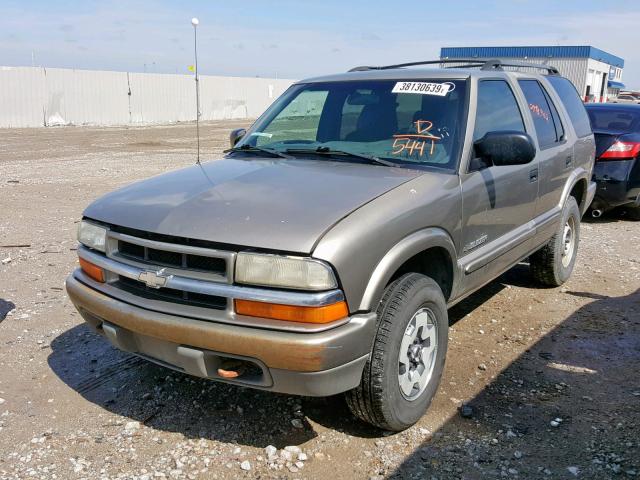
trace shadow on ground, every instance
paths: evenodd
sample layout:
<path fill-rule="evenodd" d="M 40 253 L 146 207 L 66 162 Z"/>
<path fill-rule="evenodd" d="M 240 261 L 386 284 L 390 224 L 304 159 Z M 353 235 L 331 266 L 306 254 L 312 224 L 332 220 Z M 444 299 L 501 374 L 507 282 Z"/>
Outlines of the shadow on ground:
<path fill-rule="evenodd" d="M 585 214 L 582 220 L 583 222 L 591 224 L 613 223 L 626 222 L 631 222 L 638 221 L 628 217 L 629 215 L 628 211 L 623 207 L 619 207 L 607 211 L 603 213 L 601 217 L 594 218 L 589 211 Z"/>
<path fill-rule="evenodd" d="M 52 341 L 48 363 L 57 376 L 87 400 L 119 415 L 131 418 L 157 429 L 181 433 L 190 438 L 205 438 L 259 447 L 272 444 L 279 448 L 288 445 L 301 444 L 316 436 L 314 430 L 303 422 L 302 428 L 295 427 L 291 421 L 303 417 L 295 414 L 301 407 L 304 414 L 320 425 L 359 437 L 381 437 L 383 432 L 357 420 L 352 416 L 341 396 L 325 398 L 303 398 L 237 387 L 193 377 L 161 367 L 115 349 L 85 324 L 81 324 L 61 334 Z M 505 288 L 505 284 L 524 284 L 529 278 L 527 265 L 521 264 L 453 308 L 450 313 L 451 324 L 456 322 Z"/>
<path fill-rule="evenodd" d="M 209 381 L 172 371 L 116 349 L 84 323 L 59 335 L 51 344 L 52 351 L 47 361 L 55 374 L 87 400 L 119 415 L 138 421 L 156 429 L 180 433 L 189 438 L 203 438 L 261 447 L 272 444 L 280 448 L 286 445 L 301 444 L 316 435 L 308 425 L 296 429 L 290 421 L 298 417 L 294 414 L 303 401 L 299 398 L 238 387 Z"/>
<path fill-rule="evenodd" d="M 14 309 L 15 309 L 15 305 L 13 302 L 5 300 L 1 298 L 0 299 L 0 322 L 2 322 L 6 317 L 8 313 Z"/>
<path fill-rule="evenodd" d="M 637 468 L 639 415 L 638 409 L 640 352 L 640 291 L 623 298 L 610 298 L 583 292 L 568 291 L 566 295 L 593 298 L 593 302 L 577 311 L 510 365 L 476 397 L 469 402 L 474 412 L 472 419 L 452 418 L 391 475 L 395 478 L 427 477 L 478 479 L 508 473 L 509 468 L 519 471 L 522 478 L 558 478 L 543 476 L 538 469 L 547 468 L 567 477 L 566 467 L 575 466 L 597 478 L 606 478 L 606 464 L 613 462 L 614 468 Z M 323 399 L 303 398 L 236 387 L 204 380 L 168 370 L 115 349 L 85 325 L 79 325 L 58 336 L 51 344 L 50 367 L 65 383 L 89 401 L 119 415 L 142 422 L 156 429 L 180 433 L 189 438 L 204 438 L 262 448 L 269 444 L 279 447 L 304 443 L 317 435 L 298 410 L 320 425 L 360 437 L 380 437 L 383 432 L 361 423 L 352 417 L 340 396 Z M 451 323 L 457 322 L 512 283 L 534 288 L 525 264 L 521 264 L 450 310 Z M 551 427 L 549 422 L 558 417 L 563 419 L 560 427 Z M 302 420 L 302 429 L 292 425 L 295 419 Z M 516 450 L 523 452 L 521 460 L 512 457 Z M 495 437 L 499 447 L 490 443 Z"/>
<path fill-rule="evenodd" d="M 413 453 L 390 477 L 399 479 L 418 478 L 453 478 L 476 479 L 504 477 L 517 478 L 631 478 L 640 475 L 640 379 L 638 372 L 640 365 L 640 290 L 625 297 L 612 298 L 581 292 L 566 292 L 570 295 L 593 298 L 593 302 L 579 309 L 502 371 L 498 377 L 469 402 L 473 412 L 471 418 L 453 417 L 427 442 Z M 560 418 L 557 427 L 550 423 Z"/>

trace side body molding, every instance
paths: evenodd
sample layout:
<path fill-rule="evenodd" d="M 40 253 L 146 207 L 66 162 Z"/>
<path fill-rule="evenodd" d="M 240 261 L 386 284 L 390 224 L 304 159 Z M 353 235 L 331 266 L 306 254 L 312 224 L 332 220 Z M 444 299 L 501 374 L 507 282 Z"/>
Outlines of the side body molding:
<path fill-rule="evenodd" d="M 359 307 L 360 311 L 375 311 L 386 286 L 393 275 L 401 265 L 417 254 L 430 248 L 439 247 L 446 249 L 451 259 L 453 272 L 453 289 L 451 298 L 455 298 L 458 282 L 460 277 L 457 265 L 457 253 L 452 239 L 446 231 L 435 227 L 431 227 L 413 233 L 403 239 L 390 249 L 379 262 L 370 277 Z"/>

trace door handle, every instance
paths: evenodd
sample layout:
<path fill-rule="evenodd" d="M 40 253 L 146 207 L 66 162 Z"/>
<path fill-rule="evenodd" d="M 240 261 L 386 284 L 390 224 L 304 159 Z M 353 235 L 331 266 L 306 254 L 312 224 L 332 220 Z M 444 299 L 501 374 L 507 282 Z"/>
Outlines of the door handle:
<path fill-rule="evenodd" d="M 538 179 L 538 168 L 533 168 L 535 169 L 530 170 L 529 175 L 530 182 L 533 183 L 537 181 Z"/>
<path fill-rule="evenodd" d="M 565 162 L 565 167 L 568 167 L 572 165 L 572 161 L 573 159 L 571 155 L 570 155 L 566 157 Z"/>

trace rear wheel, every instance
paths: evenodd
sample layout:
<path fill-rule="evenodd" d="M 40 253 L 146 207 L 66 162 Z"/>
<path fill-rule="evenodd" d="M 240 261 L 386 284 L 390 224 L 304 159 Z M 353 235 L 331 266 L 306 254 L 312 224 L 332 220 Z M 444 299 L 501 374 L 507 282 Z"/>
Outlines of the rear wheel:
<path fill-rule="evenodd" d="M 436 392 L 444 366 L 448 340 L 448 318 L 445 299 L 438 284 L 432 278 L 410 272 L 388 285 L 378 309 L 378 328 L 371 355 L 364 369 L 361 385 L 345 394 L 348 406 L 355 416 L 373 425 L 386 430 L 401 431 L 411 426 L 423 416 Z"/>
<path fill-rule="evenodd" d="M 580 211 L 575 198 L 570 196 L 565 203 L 560 224 L 556 233 L 545 246 L 530 256 L 530 266 L 532 274 L 536 281 L 549 286 L 559 286 L 566 282 L 572 273 L 577 256 L 580 233 Z"/>

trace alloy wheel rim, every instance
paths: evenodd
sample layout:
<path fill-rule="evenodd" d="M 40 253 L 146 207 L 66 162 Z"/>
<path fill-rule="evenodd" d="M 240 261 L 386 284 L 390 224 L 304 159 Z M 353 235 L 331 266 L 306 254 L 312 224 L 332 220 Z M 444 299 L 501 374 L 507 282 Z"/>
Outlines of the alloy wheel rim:
<path fill-rule="evenodd" d="M 438 346 L 437 325 L 434 314 L 429 308 L 420 308 L 413 316 L 409 322 L 402 337 L 398 361 L 398 379 L 400 390 L 404 398 L 410 401 L 416 400 L 424 391 L 428 385 L 434 370 Z"/>
<path fill-rule="evenodd" d="M 575 221 L 573 217 L 569 217 L 569 218 L 565 224 L 563 232 L 563 242 L 562 259 L 562 263 L 565 268 L 569 266 L 573 258 L 575 247 Z"/>

